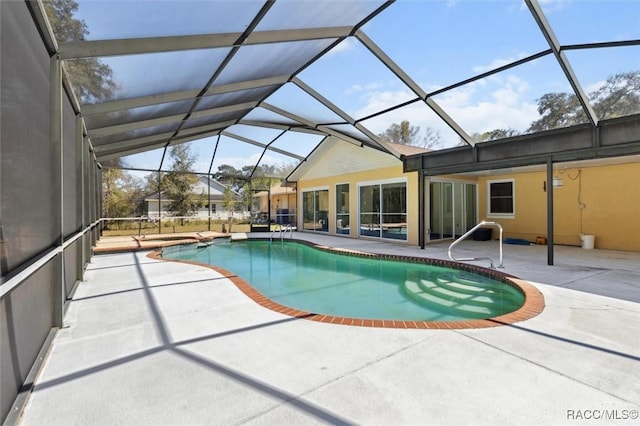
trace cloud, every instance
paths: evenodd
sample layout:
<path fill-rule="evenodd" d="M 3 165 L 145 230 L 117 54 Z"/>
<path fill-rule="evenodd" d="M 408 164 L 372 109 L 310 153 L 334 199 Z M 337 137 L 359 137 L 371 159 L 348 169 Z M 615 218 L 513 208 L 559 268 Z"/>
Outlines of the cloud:
<path fill-rule="evenodd" d="M 347 37 L 340 43 L 329 51 L 324 57 L 329 57 L 342 54 L 346 52 L 352 51 L 356 49 L 356 40 L 352 37 Z"/>
<path fill-rule="evenodd" d="M 494 70 L 505 65 L 512 63 L 525 57 L 526 55 L 522 53 L 513 58 L 497 58 L 487 65 L 479 65 L 472 68 L 472 69 L 476 74 L 480 74 L 489 71 Z"/>
<path fill-rule="evenodd" d="M 540 5 L 542 8 L 545 14 L 548 14 L 565 9 L 571 2 L 571 0 L 539 0 Z"/>
<path fill-rule="evenodd" d="M 530 99 L 530 83 L 516 76 L 494 76 L 439 95 L 434 99 L 439 106 L 468 133 L 481 133 L 500 128 L 505 129 L 510 128 L 520 131 L 525 131 L 533 121 L 539 118 L 536 101 Z M 421 101 L 363 122 L 373 133 L 380 134 L 392 124 L 407 120 L 414 126 L 420 126 L 423 133 L 427 127 L 438 130 L 444 147 L 456 145 L 460 139 L 435 113 Z M 356 113 L 356 117 L 363 117 L 397 104 L 408 98 L 409 90 L 402 91 L 374 91 L 368 94 L 368 104 Z"/>
<path fill-rule="evenodd" d="M 198 158 L 195 162 L 193 166 L 193 170 L 198 173 L 206 173 L 208 172 L 210 163 L 210 158 L 207 162 L 207 160 Z"/>
<path fill-rule="evenodd" d="M 514 75 L 507 75 L 503 82 L 501 83 L 501 87 L 498 87 L 492 94 L 492 96 L 498 103 L 510 106 L 519 106 L 522 98 L 526 96 L 529 93 L 530 85 L 523 79 Z"/>
<path fill-rule="evenodd" d="M 583 90 L 588 94 L 589 94 L 598 90 L 607 84 L 606 80 L 600 80 L 602 81 L 597 81 L 585 86 L 583 86 Z"/>
<path fill-rule="evenodd" d="M 364 117 L 401 103 L 412 97 L 416 97 L 409 90 L 389 91 L 382 91 L 370 90 L 366 95 L 366 105 L 355 113 L 355 117 Z"/>
<path fill-rule="evenodd" d="M 217 166 L 225 164 L 230 165 L 237 169 L 240 169 L 245 166 L 250 165 L 255 165 L 260 157 L 261 153 L 256 153 L 247 157 L 237 156 L 217 157 L 214 162 L 214 170 L 217 170 Z"/>
<path fill-rule="evenodd" d="M 363 85 L 361 84 L 355 84 L 349 87 L 345 92 L 348 95 L 356 93 L 365 92 L 369 92 L 374 91 L 384 86 L 381 83 L 377 82 L 371 82 Z"/>
<path fill-rule="evenodd" d="M 449 92 L 436 99 L 440 106 L 469 133 L 481 133 L 500 128 L 510 128 L 520 131 L 526 130 L 532 121 L 538 118 L 537 106 L 536 102 L 529 99 L 530 87 L 528 82 L 514 75 L 489 78 L 483 86 L 471 84 L 460 89 Z"/>

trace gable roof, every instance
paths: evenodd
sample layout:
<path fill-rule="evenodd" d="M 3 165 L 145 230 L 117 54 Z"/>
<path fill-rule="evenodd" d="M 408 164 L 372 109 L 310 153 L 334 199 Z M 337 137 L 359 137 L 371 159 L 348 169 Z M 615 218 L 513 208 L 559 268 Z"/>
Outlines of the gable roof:
<path fill-rule="evenodd" d="M 402 156 L 414 155 L 429 152 L 432 150 L 426 148 L 415 146 L 397 143 L 387 142 L 385 140 L 384 144 L 392 149 Z"/>
<path fill-rule="evenodd" d="M 360 146 L 345 142 L 336 138 L 332 138 L 320 146 L 309 155 L 306 161 L 302 163 L 287 177 L 286 181 L 294 182 L 303 178 L 310 179 L 332 176 L 337 176 L 343 174 L 402 165 L 402 160 L 394 155 L 364 145 Z M 423 148 L 388 142 L 383 142 L 393 151 L 407 155 L 428 152 L 428 150 Z"/>

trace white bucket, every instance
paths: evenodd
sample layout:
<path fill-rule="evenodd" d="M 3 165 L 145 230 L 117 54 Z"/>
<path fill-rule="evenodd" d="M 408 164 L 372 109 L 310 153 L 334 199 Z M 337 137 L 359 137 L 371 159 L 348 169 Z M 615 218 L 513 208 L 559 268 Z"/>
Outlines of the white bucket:
<path fill-rule="evenodd" d="M 582 242 L 582 248 L 585 249 L 594 249 L 595 241 L 595 236 L 593 235 L 581 235 L 580 238 Z"/>

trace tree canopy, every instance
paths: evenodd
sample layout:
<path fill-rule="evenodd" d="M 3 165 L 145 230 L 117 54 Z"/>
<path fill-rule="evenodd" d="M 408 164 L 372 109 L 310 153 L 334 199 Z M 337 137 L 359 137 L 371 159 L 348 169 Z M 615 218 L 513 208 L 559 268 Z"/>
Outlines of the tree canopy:
<path fill-rule="evenodd" d="M 197 210 L 202 204 L 202 195 L 193 193 L 193 187 L 198 181 L 198 177 L 193 172 L 193 166 L 195 162 L 195 158 L 191 152 L 189 146 L 185 144 L 171 146 L 169 153 L 172 162 L 170 170 L 164 177 L 162 184 L 165 194 L 171 201 L 167 208 L 178 216 L 186 216 Z"/>
<path fill-rule="evenodd" d="M 630 72 L 620 73 L 609 77 L 604 85 L 590 94 L 590 98 L 594 103 L 594 110 L 600 119 L 616 118 L 617 117 L 640 113 L 640 70 Z"/>
<path fill-rule="evenodd" d="M 588 99 L 598 119 L 607 119 L 640 113 L 640 71 L 631 71 L 616 74 L 608 77 L 602 85 L 588 94 Z M 537 108 L 540 118 L 532 122 L 529 127 L 524 133 L 529 133 L 571 126 L 587 122 L 587 116 L 574 93 L 553 92 L 542 95 L 537 101 Z M 427 148 L 434 148 L 440 145 L 440 136 L 437 130 L 427 127 L 425 134 L 420 134 L 420 126 L 411 125 L 409 121 L 403 119 L 402 123 L 392 123 L 385 131 L 378 135 L 385 141 Z M 482 142 L 516 136 L 522 133 L 512 128 L 497 128 L 486 132 L 470 134 L 471 139 L 476 142 Z M 466 144 L 462 140 L 461 145 Z"/>
<path fill-rule="evenodd" d="M 640 113 L 640 71 L 631 71 L 616 74 L 608 77 L 602 85 L 588 94 L 588 100 L 598 119 L 608 119 Z M 583 108 L 574 93 L 553 92 L 542 95 L 537 101 L 537 108 L 540 118 L 532 122 L 525 133 L 529 133 L 571 126 L 587 122 L 588 118 Z M 509 128 L 505 129 L 496 129 L 482 133 L 475 133 L 470 135 L 474 141 L 479 142 L 515 136 L 521 133 L 514 129 Z"/>
<path fill-rule="evenodd" d="M 143 193 L 143 186 L 141 180 L 120 169 L 122 166 L 122 161 L 118 159 L 110 162 L 111 168 L 104 168 L 102 174 L 102 216 L 114 218 L 136 216 L 143 213 L 141 201 Z"/>
<path fill-rule="evenodd" d="M 537 110 L 540 115 L 540 119 L 533 121 L 527 132 L 534 132 L 569 126 L 586 122 L 587 118 L 577 98 L 574 94 L 564 93 L 547 93 L 538 99 L 538 105 Z"/>
<path fill-rule="evenodd" d="M 497 139 L 505 138 L 515 136 L 519 134 L 517 130 L 510 128 L 505 129 L 495 129 L 487 132 L 481 133 L 474 133 L 470 135 L 472 139 L 476 142 L 482 142 Z"/>
<path fill-rule="evenodd" d="M 265 189 L 269 186 L 269 182 L 274 185 L 288 176 L 295 167 L 293 164 L 273 165 L 265 164 L 256 166 L 252 165 L 243 166 L 240 170 L 230 165 L 225 164 L 219 166 L 217 171 L 213 175 L 215 179 L 230 187 L 235 191 L 240 192 L 248 185 L 249 179 L 253 188 L 264 187 Z"/>
<path fill-rule="evenodd" d="M 73 90 L 83 103 L 109 99 L 117 87 L 113 79 L 113 74 L 111 68 L 96 58 L 91 58 L 64 62 L 64 68 L 74 83 Z M 61 42 L 82 41 L 89 33 L 84 21 L 74 18 L 75 14 L 78 10 L 78 3 L 74 0 L 44 0 L 43 2 L 47 16 L 57 40 Z"/>
<path fill-rule="evenodd" d="M 606 81 L 597 89 L 588 94 L 588 99 L 598 119 L 607 119 L 634 114 L 640 112 L 640 71 L 631 71 L 616 74 L 608 77 Z M 546 130 L 574 125 L 587 122 L 587 117 L 576 96 L 569 93 L 547 93 L 538 99 L 538 108 L 541 118 L 533 122 L 527 132 Z"/>
<path fill-rule="evenodd" d="M 435 129 L 428 126 L 423 136 L 420 133 L 420 126 L 411 125 L 409 121 L 404 120 L 399 123 L 393 123 L 382 133 L 377 136 L 388 142 L 420 147 L 427 148 L 436 148 L 440 143 L 440 133 Z"/>

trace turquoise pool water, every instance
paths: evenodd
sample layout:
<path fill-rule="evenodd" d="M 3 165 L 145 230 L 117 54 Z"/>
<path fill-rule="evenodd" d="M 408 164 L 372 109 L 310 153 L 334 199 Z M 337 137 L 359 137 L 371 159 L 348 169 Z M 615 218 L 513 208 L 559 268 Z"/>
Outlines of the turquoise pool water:
<path fill-rule="evenodd" d="M 163 257 L 204 263 L 221 267 L 236 274 L 252 285 L 258 291 L 279 304 L 305 311 L 321 314 L 354 318 L 406 320 L 445 321 L 494 317 L 517 309 L 525 302 L 522 293 L 509 285 L 478 274 L 439 266 L 417 263 L 375 259 L 338 254 L 316 249 L 300 243 L 281 241 L 246 240 L 237 242 L 217 242 L 205 248 L 164 252 Z"/>

